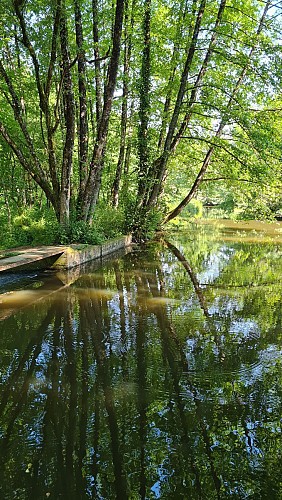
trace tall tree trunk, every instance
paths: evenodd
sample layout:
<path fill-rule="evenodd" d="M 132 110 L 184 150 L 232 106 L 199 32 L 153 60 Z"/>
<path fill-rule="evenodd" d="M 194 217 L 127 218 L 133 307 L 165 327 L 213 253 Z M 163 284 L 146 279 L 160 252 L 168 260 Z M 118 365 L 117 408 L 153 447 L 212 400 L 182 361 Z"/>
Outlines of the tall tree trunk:
<path fill-rule="evenodd" d="M 173 48 L 170 65 L 170 73 L 167 85 L 166 95 L 164 107 L 162 117 L 162 121 L 158 143 L 158 149 L 160 150 L 164 147 L 165 136 L 167 128 L 169 121 L 169 115 L 171 106 L 173 85 L 176 71 L 179 64 L 179 49 L 178 49 L 181 37 L 181 30 L 187 14 L 187 0 L 184 0 L 181 7 L 178 22 L 177 32 L 176 37 Z M 196 9 L 196 0 L 193 0 L 192 11 L 192 18 L 194 18 Z M 189 35 L 192 36 L 192 29 L 193 27 L 191 22 L 190 26 Z"/>
<path fill-rule="evenodd" d="M 74 131 L 75 133 L 75 108 L 72 84 L 71 67 L 68 40 L 68 32 L 66 22 L 65 12 L 63 12 L 61 18 L 60 35 L 63 77 L 62 76 L 63 98 L 64 116 L 65 124 L 65 135 L 63 155 L 62 165 L 61 182 L 60 211 L 60 224 L 69 225 L 70 211 L 71 183 L 71 179 L 73 163 Z"/>
<path fill-rule="evenodd" d="M 101 118 L 98 125 L 98 130 L 96 143 L 94 147 L 92 158 L 90 166 L 90 171 L 85 189 L 83 195 L 83 203 L 81 213 L 82 220 L 89 221 L 92 217 L 92 211 L 96 204 L 98 199 L 100 189 L 103 164 L 103 158 L 107 140 L 109 122 L 117 76 L 119 57 L 120 53 L 124 6 L 125 0 L 117 0 L 116 6 L 115 17 L 112 46 L 112 51 L 107 74 L 107 81 L 104 93 L 104 104 Z"/>
<path fill-rule="evenodd" d="M 119 190 L 123 167 L 125 158 L 128 115 L 128 103 L 129 87 L 128 83 L 129 79 L 129 70 L 132 46 L 132 34 L 134 22 L 134 16 L 135 0 L 132 1 L 131 20 L 131 25 L 130 34 L 128 31 L 129 13 L 128 0 L 125 1 L 125 18 L 124 25 L 125 23 L 124 34 L 125 41 L 124 54 L 123 81 L 122 112 L 121 115 L 121 128 L 120 147 L 119 154 L 115 176 L 111 191 L 112 203 L 112 207 L 117 207 L 119 202 Z"/>
<path fill-rule="evenodd" d="M 134 108 L 134 101 L 132 101 L 130 110 L 129 115 L 127 127 L 127 142 L 125 150 L 124 162 L 123 171 L 123 184 L 122 188 L 124 193 L 128 193 L 129 185 L 129 171 L 130 161 L 132 146 L 133 120 Z"/>
<path fill-rule="evenodd" d="M 98 16 L 98 4 L 97 0 L 92 0 L 92 5 L 93 27 L 93 33 L 94 51 L 95 69 L 95 73 L 96 107 L 96 122 L 98 128 L 101 117 L 103 105 L 102 102 L 102 79 L 100 63 L 99 42 Z"/>
<path fill-rule="evenodd" d="M 76 34 L 78 74 L 79 104 L 79 118 L 78 135 L 79 149 L 78 147 L 79 155 L 79 189 L 77 201 L 77 212 L 80 212 L 82 201 L 82 194 L 86 185 L 88 170 L 88 144 L 89 140 L 88 135 L 88 118 L 87 101 L 86 78 L 86 60 L 85 56 L 84 43 L 81 12 L 78 0 L 75 0 L 75 16 Z"/>
<path fill-rule="evenodd" d="M 151 70 L 151 0 L 145 0 L 144 7 L 143 36 L 143 49 L 140 82 L 140 101 L 139 116 L 138 139 L 139 169 L 138 191 L 137 198 L 137 208 L 140 208 L 143 202 L 143 197 L 147 187 L 149 166 L 149 140 L 148 133 L 150 109 L 150 76 Z"/>
<path fill-rule="evenodd" d="M 61 9 L 61 0 L 57 0 L 56 11 L 55 10 L 53 29 L 52 42 L 50 58 L 46 81 L 44 86 L 45 90 L 46 103 L 45 112 L 45 121 L 47 137 L 47 141 L 49 165 L 49 170 L 54 193 L 56 199 L 59 200 L 60 196 L 60 186 L 58 176 L 58 168 L 54 143 L 54 134 L 56 130 L 57 124 L 53 125 L 50 103 L 50 96 L 55 64 L 57 55 L 57 41 L 60 27 Z"/>

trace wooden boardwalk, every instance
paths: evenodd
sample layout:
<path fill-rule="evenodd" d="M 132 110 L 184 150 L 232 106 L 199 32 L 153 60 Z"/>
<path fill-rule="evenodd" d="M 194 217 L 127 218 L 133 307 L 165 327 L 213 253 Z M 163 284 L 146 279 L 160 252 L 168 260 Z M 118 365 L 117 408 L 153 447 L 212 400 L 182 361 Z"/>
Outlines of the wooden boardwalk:
<path fill-rule="evenodd" d="M 49 267 L 48 262 L 50 260 L 50 265 L 62 255 L 67 248 L 64 246 L 41 246 L 43 247 L 29 248 L 22 248 L 6 251 L 9 252 L 17 253 L 17 255 L 6 257 L 0 259 L 0 272 L 14 272 L 24 270 L 29 270 Z"/>

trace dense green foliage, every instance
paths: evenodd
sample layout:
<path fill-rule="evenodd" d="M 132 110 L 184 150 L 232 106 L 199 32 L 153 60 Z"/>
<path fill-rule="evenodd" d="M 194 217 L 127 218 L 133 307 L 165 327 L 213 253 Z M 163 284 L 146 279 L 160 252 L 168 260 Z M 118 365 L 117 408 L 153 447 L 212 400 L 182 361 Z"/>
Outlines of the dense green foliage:
<path fill-rule="evenodd" d="M 281 213 L 281 142 L 280 138 L 281 108 L 281 14 L 275 2 L 254 0 L 179 0 L 175 1 L 141 0 L 94 1 L 68 0 L 13 1 L 3 0 L 1 7 L 0 34 L 0 203 L 1 245 L 25 244 L 63 239 L 89 242 L 132 229 L 140 240 L 162 223 L 176 217 L 196 196 L 203 205 L 214 203 L 226 217 L 269 218 Z M 193 213 L 193 207 L 185 215 Z"/>

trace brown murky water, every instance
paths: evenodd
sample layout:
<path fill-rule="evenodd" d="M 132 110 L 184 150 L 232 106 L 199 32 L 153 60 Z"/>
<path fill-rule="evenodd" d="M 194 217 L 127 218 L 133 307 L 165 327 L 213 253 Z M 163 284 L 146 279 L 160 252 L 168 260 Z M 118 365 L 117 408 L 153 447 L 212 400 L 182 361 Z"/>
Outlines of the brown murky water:
<path fill-rule="evenodd" d="M 68 274 L 34 273 L 28 276 L 1 277 L 0 316 L 0 498 L 7 499 L 158 499 L 282 499 L 281 440 L 282 266 L 281 225 L 245 227 L 219 224 L 191 226 L 189 231 L 171 234 L 166 241 L 156 242 L 97 268 L 92 264 Z"/>

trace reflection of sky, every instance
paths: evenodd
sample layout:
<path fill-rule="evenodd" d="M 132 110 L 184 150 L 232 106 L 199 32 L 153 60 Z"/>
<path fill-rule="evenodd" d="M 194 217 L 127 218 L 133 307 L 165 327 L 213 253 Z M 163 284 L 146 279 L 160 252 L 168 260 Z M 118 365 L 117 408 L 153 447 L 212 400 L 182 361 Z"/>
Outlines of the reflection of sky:
<path fill-rule="evenodd" d="M 209 315 L 218 317 L 222 320 L 216 321 L 214 320 L 213 324 L 217 331 L 223 331 L 225 328 L 224 318 L 225 319 L 229 317 L 231 322 L 228 328 L 228 332 L 233 335 L 236 340 L 237 336 L 239 340 L 243 338 L 255 338 L 259 337 L 260 333 L 260 328 L 258 324 L 255 320 L 248 318 L 236 318 L 232 320 L 232 316 L 236 313 L 240 312 L 243 307 L 243 302 L 241 303 L 233 297 L 231 298 L 225 297 L 223 302 L 221 297 L 217 297 L 214 302 L 214 304 L 209 307 Z"/>
<path fill-rule="evenodd" d="M 260 329 L 256 321 L 255 321 L 251 319 L 245 319 L 241 318 L 238 320 L 236 320 L 231 323 L 230 329 L 230 333 L 234 334 L 237 336 L 247 338 L 252 337 L 250 338 L 259 337 L 260 333 Z"/>
<path fill-rule="evenodd" d="M 243 382 L 245 386 L 253 386 L 257 381 L 262 380 L 264 376 L 268 374 L 271 370 L 271 369 L 277 365 L 281 359 L 282 354 L 282 350 L 278 348 L 274 345 L 269 345 L 267 348 L 259 353 L 258 359 L 255 363 L 248 365 L 242 364 L 239 373 L 239 379 Z"/>
<path fill-rule="evenodd" d="M 200 284 L 210 283 L 219 277 L 223 269 L 227 266 L 229 261 L 231 257 L 234 254 L 235 250 L 226 246 L 222 246 L 224 247 L 219 248 L 216 253 L 212 253 L 209 257 L 205 263 L 205 269 L 197 275 L 198 280 Z"/>
<path fill-rule="evenodd" d="M 213 304 L 209 306 L 209 313 L 212 315 L 219 315 L 222 317 L 226 316 L 230 316 L 231 313 L 241 311 L 243 307 L 243 303 L 241 299 L 239 303 L 239 300 L 237 298 L 233 297 L 228 297 L 217 296 L 219 297 L 215 297 L 214 302 Z"/>
<path fill-rule="evenodd" d="M 216 250 L 216 252 L 210 254 L 208 258 L 202 263 L 203 271 L 196 273 L 196 277 L 199 283 L 199 285 L 213 282 L 217 278 L 218 278 L 223 270 L 228 264 L 230 259 L 235 252 L 235 250 L 227 246 L 224 246 Z M 167 289 L 171 288 L 175 288 L 175 281 L 178 271 L 183 269 L 182 263 L 176 259 L 172 261 L 164 260 L 162 262 L 162 272 L 164 273 L 165 283 Z M 191 263 L 188 256 L 187 260 L 189 265 Z M 185 255 L 185 248 L 183 251 L 183 255 Z M 192 269 L 192 271 L 196 271 Z"/>

